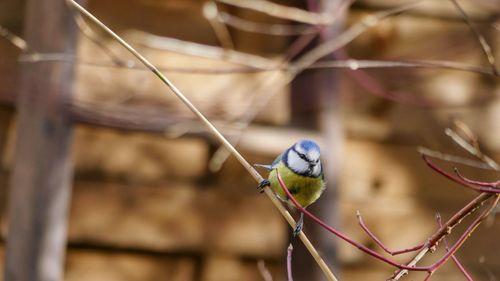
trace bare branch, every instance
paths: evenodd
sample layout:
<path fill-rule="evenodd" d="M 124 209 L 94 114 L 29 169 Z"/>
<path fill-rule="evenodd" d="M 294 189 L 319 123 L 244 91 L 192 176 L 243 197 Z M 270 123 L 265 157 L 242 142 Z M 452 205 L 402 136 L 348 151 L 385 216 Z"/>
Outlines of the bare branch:
<path fill-rule="evenodd" d="M 414 260 L 407 265 L 401 264 L 389 259 L 361 244 L 355 241 L 345 234 L 327 224 L 315 216 L 300 205 L 290 192 L 280 175 L 279 170 L 275 170 L 279 184 L 287 195 L 287 197 L 299 211 L 329 232 L 365 253 L 385 263 L 393 266 L 399 269 L 395 274 L 394 280 L 397 280 L 403 276 L 409 271 L 424 271 L 430 273 L 430 275 L 443 265 L 461 247 L 483 220 L 495 207 L 500 199 L 500 195 L 496 195 L 494 200 L 491 205 L 487 208 L 479 215 L 475 219 L 448 252 L 437 261 L 429 266 L 414 266 L 427 252 L 432 251 L 440 240 L 450 233 L 451 229 L 457 224 L 466 216 L 479 207 L 484 202 L 491 197 L 491 194 L 482 193 L 481 195 L 487 195 L 484 201 L 479 200 L 479 196 L 456 214 L 432 236 L 427 245 L 417 254 L 418 260 Z M 473 209 L 469 209 L 472 202 Z"/>
<path fill-rule="evenodd" d="M 307 11 L 293 7 L 286 6 L 277 4 L 270 1 L 264 0 L 217 0 L 218 2 L 226 4 L 260 12 L 277 18 L 281 18 L 303 23 L 315 25 L 326 25 L 330 23 L 334 20 L 330 15 L 324 14 L 320 14 Z"/>
<path fill-rule="evenodd" d="M 488 170 L 493 170 L 490 165 L 486 164 L 486 163 L 466 158 L 454 155 L 448 154 L 443 153 L 438 151 L 432 150 L 425 147 L 419 147 L 418 150 L 419 153 L 428 156 L 445 161 L 464 165 L 472 167 L 477 168 Z"/>
<path fill-rule="evenodd" d="M 271 66 L 259 68 L 249 66 L 221 67 L 178 67 L 158 66 L 158 69 L 167 72 L 183 73 L 187 75 L 192 74 L 223 75 L 246 73 L 275 72 L 283 71 L 294 72 L 310 69 L 327 69 L 331 68 L 348 69 L 395 68 L 427 68 L 448 69 L 489 75 L 493 75 L 489 69 L 470 65 L 444 61 L 400 61 L 378 60 L 358 60 L 350 59 L 348 60 L 326 61 L 317 62 L 307 67 L 300 69 L 292 65 Z M 19 61 L 33 63 L 45 61 L 61 61 L 98 67 L 115 68 L 125 68 L 134 70 L 149 71 L 149 70 L 140 65 L 136 65 L 131 61 L 127 61 L 125 65 L 110 64 L 103 61 L 90 61 L 54 54 L 31 53 L 20 56 Z M 244 56 L 237 59 L 245 60 Z M 456 64 L 451 68 L 450 64 Z"/>
<path fill-rule="evenodd" d="M 259 260 L 257 263 L 257 266 L 259 271 L 261 275 L 264 280 L 265 281 L 273 281 L 273 278 L 271 274 L 267 268 L 264 261 L 263 260 Z"/>
<path fill-rule="evenodd" d="M 457 0 L 450 0 L 459 12 L 463 19 L 469 27 L 472 33 L 474 34 L 478 41 L 490 65 L 493 72 L 497 77 L 499 74 L 495 64 L 495 58 L 493 54 L 490 46 L 471 21 L 467 14 L 466 13 L 459 4 Z"/>
<path fill-rule="evenodd" d="M 491 187 L 492 189 L 500 191 L 500 189 L 498 189 L 500 186 L 500 181 L 493 182 L 489 182 L 477 181 L 469 179 L 463 176 L 460 173 L 456 167 L 455 166 L 454 170 L 458 177 L 469 184 L 471 184 L 484 187 Z M 485 191 L 483 192 L 487 192 L 489 191 Z"/>
<path fill-rule="evenodd" d="M 238 29 L 249 32 L 265 34 L 279 36 L 294 36 L 306 34 L 315 33 L 317 28 L 303 25 L 279 24 L 272 24 L 260 23 L 244 19 L 219 10 L 219 14 L 216 19 L 221 22 Z"/>
<path fill-rule="evenodd" d="M 18 48 L 23 51 L 25 51 L 27 50 L 27 46 L 26 41 L 18 36 L 11 32 L 7 29 L 0 25 L 0 37 L 2 37 L 7 40 L 12 44 Z"/>
<path fill-rule="evenodd" d="M 102 38 L 89 26 L 80 13 L 73 12 L 74 19 L 78 27 L 84 36 L 85 36 L 108 56 L 115 65 L 127 67 L 128 66 L 133 66 L 133 62 L 130 61 L 126 62 L 124 61 L 115 54 L 112 49 L 107 46 L 108 45 L 103 44 Z"/>
<path fill-rule="evenodd" d="M 65 0 L 69 7 L 77 10 L 86 17 L 91 20 L 111 36 L 138 59 L 160 79 L 177 97 L 185 106 L 189 108 L 192 112 L 208 129 L 235 157 L 254 179 L 259 183 L 263 181 L 262 177 L 252 166 L 217 129 L 184 95 L 177 87 L 158 70 L 155 66 L 139 53 L 130 45 L 89 12 L 73 0 Z M 305 234 L 301 233 L 299 236 L 304 245 L 309 251 L 324 273 L 329 280 L 337 280 L 337 279 L 320 256 Z M 264 190 L 266 194 L 290 225 L 291 227 L 295 227 L 296 223 L 293 218 L 274 194 L 268 186 Z"/>
<path fill-rule="evenodd" d="M 367 16 L 358 23 L 355 24 L 334 38 L 318 46 L 300 58 L 294 65 L 300 69 L 308 66 L 325 56 L 341 48 L 349 43 L 366 30 L 378 24 L 381 20 L 413 8 L 427 0 L 419 0 L 392 9 Z"/>
<path fill-rule="evenodd" d="M 229 49 L 234 50 L 234 44 L 232 40 L 228 29 L 224 22 L 218 20 L 219 11 L 216 3 L 212 1 L 206 1 L 203 6 L 203 13 L 204 17 L 208 20 L 218 39 L 224 49 Z"/>
<path fill-rule="evenodd" d="M 159 36 L 139 31 L 135 31 L 128 36 L 133 41 L 140 45 L 155 49 L 164 50 L 190 55 L 227 61 L 242 65 L 261 69 L 266 68 L 275 63 L 274 61 L 260 56 L 248 54 L 232 50 L 228 50 L 223 48 L 185 41 L 177 39 Z"/>
<path fill-rule="evenodd" d="M 455 255 L 450 256 L 459 269 L 464 275 L 468 281 L 474 281 L 473 279 L 463 266 Z M 438 225 L 441 229 L 443 226 L 443 225 L 441 217 L 439 213 L 436 213 L 436 219 L 438 223 Z M 448 242 L 446 238 L 443 238 L 443 242 L 445 246 L 445 249 L 448 253 L 450 251 Z"/>
<path fill-rule="evenodd" d="M 381 241 L 381 240 L 374 235 L 372 231 L 369 230 L 369 229 L 364 222 L 359 211 L 357 211 L 357 214 L 358 222 L 361 227 L 369 237 L 387 253 L 393 256 L 402 254 L 416 251 L 420 250 L 427 245 L 425 243 L 409 248 L 400 250 L 392 251 L 387 248 Z"/>
<path fill-rule="evenodd" d="M 456 177 L 445 171 L 430 161 L 426 155 L 422 155 L 422 157 L 427 165 L 432 169 L 443 176 L 464 186 L 479 192 L 490 193 L 500 193 L 500 189 L 496 188 L 496 186 L 492 187 L 482 187 L 478 187 L 474 185 L 473 181 L 464 178 L 459 174 L 457 169 L 455 167 L 455 171 L 459 177 Z"/>
<path fill-rule="evenodd" d="M 483 161 L 496 171 L 500 171 L 500 166 L 492 159 L 486 155 L 481 152 L 483 151 L 478 150 L 477 145 L 473 145 L 468 142 L 453 130 L 449 128 L 445 129 L 445 134 L 449 136 L 454 141 L 464 149 L 470 153 Z"/>

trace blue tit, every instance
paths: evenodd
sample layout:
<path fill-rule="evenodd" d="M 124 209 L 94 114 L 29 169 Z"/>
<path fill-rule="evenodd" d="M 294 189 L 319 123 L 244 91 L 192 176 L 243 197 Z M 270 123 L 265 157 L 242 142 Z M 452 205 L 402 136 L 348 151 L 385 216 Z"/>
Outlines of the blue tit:
<path fill-rule="evenodd" d="M 270 186 L 278 198 L 289 205 L 294 206 L 279 183 L 277 178 L 276 171 L 277 170 L 291 193 L 301 206 L 305 208 L 316 201 L 322 194 L 326 186 L 320 158 L 320 147 L 312 140 L 305 139 L 299 141 L 279 155 L 270 165 L 266 165 L 256 164 L 256 166 L 265 168 L 270 171 L 269 175 L 267 180 L 264 180 L 258 185 L 261 190 L 266 186 Z M 302 229 L 303 223 L 303 215 L 302 213 L 293 233 L 295 237 Z"/>

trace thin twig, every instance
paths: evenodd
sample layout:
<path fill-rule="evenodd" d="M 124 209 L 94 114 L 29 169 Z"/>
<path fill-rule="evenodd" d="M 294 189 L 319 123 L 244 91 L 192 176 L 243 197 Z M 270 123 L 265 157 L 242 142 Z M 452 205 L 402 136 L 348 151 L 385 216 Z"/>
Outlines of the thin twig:
<path fill-rule="evenodd" d="M 417 255 L 413 257 L 411 261 L 406 264 L 409 266 L 414 266 L 429 252 L 433 252 L 435 246 L 442 239 L 449 234 L 450 231 L 457 225 L 466 217 L 468 216 L 488 200 L 495 195 L 491 193 L 481 193 L 449 219 L 442 228 L 438 230 L 435 234 L 430 237 L 428 246 L 419 251 Z M 468 185 L 466 182 L 445 172 L 428 160 L 424 154 L 422 157 L 427 165 L 437 172 L 451 180 L 463 185 Z M 393 276 L 392 280 L 398 280 L 408 273 L 408 270 L 403 269 L 396 272 Z"/>
<path fill-rule="evenodd" d="M 255 117 L 277 93 L 277 89 L 290 83 L 298 74 L 312 65 L 323 55 L 322 51 L 333 52 L 343 47 L 359 35 L 382 20 L 390 16 L 412 8 L 418 3 L 415 2 L 410 5 L 406 5 L 387 11 L 368 16 L 366 22 L 370 24 L 358 24 L 344 31 L 333 39 L 324 43 L 310 51 L 297 60 L 297 62 L 292 64 L 294 71 L 289 71 L 287 76 L 279 81 L 275 81 L 277 76 L 273 76 L 264 82 L 251 89 L 259 94 L 253 96 L 254 100 L 240 120 L 241 128 L 241 133 L 232 139 L 233 143 L 238 143 L 245 129 Z M 307 34 L 300 37 L 292 46 L 282 60 L 282 63 L 276 64 L 281 67 L 283 63 L 292 59 L 303 48 L 314 39 L 315 34 Z M 219 168 L 229 155 L 229 152 L 219 147 L 209 165 L 215 169 Z M 337 19 L 340 12 L 347 8 L 352 1 L 344 1 L 339 10 L 334 13 L 333 21 Z M 273 86 L 272 90 L 261 91 L 261 89 L 268 89 L 269 86 Z"/>
<path fill-rule="evenodd" d="M 238 64 L 261 69 L 265 69 L 275 63 L 274 60 L 259 56 L 213 46 L 166 37 L 151 34 L 140 31 L 135 31 L 128 36 L 133 42 L 149 48 L 164 50 L 195 56 L 232 62 Z"/>
<path fill-rule="evenodd" d="M 265 281 L 273 281 L 273 278 L 270 272 L 266 266 L 264 261 L 263 260 L 259 260 L 257 263 L 257 265 L 259 272 L 264 280 Z"/>
<path fill-rule="evenodd" d="M 455 169 L 455 171 L 459 177 L 456 177 L 445 171 L 441 168 L 432 162 L 426 155 L 422 155 L 422 157 L 426 164 L 435 171 L 445 177 L 468 188 L 472 189 L 476 191 L 488 193 L 500 193 L 500 189 L 499 189 L 494 186 L 495 187 L 488 186 L 490 187 L 478 187 L 476 186 L 472 183 L 461 176 L 458 172 L 459 171 Z"/>
<path fill-rule="evenodd" d="M 206 1 L 203 6 L 203 13 L 204 17 L 208 20 L 211 26 L 214 31 L 216 36 L 224 49 L 229 49 L 234 50 L 234 44 L 228 29 L 224 22 L 218 20 L 218 16 L 219 12 L 217 5 L 214 1 Z"/>
<path fill-rule="evenodd" d="M 287 273 L 288 281 L 293 281 L 292 266 L 292 261 L 293 245 L 290 243 L 287 249 L 287 263 L 286 261 L 287 267 Z"/>
<path fill-rule="evenodd" d="M 427 165 L 440 174 L 466 187 L 480 192 L 497 194 L 500 193 L 500 189 L 498 188 L 499 182 L 487 183 L 483 182 L 473 181 L 464 177 L 459 173 L 457 168 L 455 166 L 454 170 L 458 177 L 455 177 L 445 171 L 433 163 L 424 155 L 423 158 Z"/>
<path fill-rule="evenodd" d="M 70 7 L 75 9 L 91 20 L 117 41 L 140 61 L 149 69 L 179 98 L 181 102 L 189 108 L 221 143 L 228 149 L 255 180 L 259 183 L 263 180 L 262 176 L 248 162 L 215 127 L 182 93 L 174 84 L 161 73 L 158 69 L 118 35 L 101 22 L 93 15 L 73 0 L 66 0 L 66 1 Z M 329 280 L 337 280 L 337 279 L 320 256 L 305 234 L 301 233 L 299 236 L 302 241 Z M 266 194 L 290 225 L 293 229 L 297 223 L 290 214 L 276 197 L 268 186 L 264 190 Z"/>
<path fill-rule="evenodd" d="M 454 141 L 464 149 L 471 154 L 475 156 L 483 161 L 496 171 L 500 171 L 500 166 L 492 159 L 483 153 L 476 147 L 478 145 L 474 145 L 469 143 L 453 130 L 450 128 L 446 128 L 445 130 L 445 134 L 447 135 Z"/>
<path fill-rule="evenodd" d="M 2 37 L 18 48 L 23 51 L 26 51 L 27 49 L 27 45 L 25 40 L 18 36 L 13 33 L 4 27 L 0 25 L 0 37 Z"/>
<path fill-rule="evenodd" d="M 495 58 L 492 51 L 490 46 L 487 42 L 486 40 L 477 29 L 471 21 L 467 14 L 466 13 L 462 8 L 458 2 L 457 0 L 450 0 L 459 12 L 462 18 L 466 23 L 469 27 L 471 31 L 477 39 L 489 63 L 494 74 L 498 76 L 499 75 L 498 71 L 496 67 Z"/>
<path fill-rule="evenodd" d="M 451 247 L 445 256 L 450 257 L 455 254 L 458 250 L 465 242 L 471 235 L 472 233 L 480 224 L 493 210 L 497 205 L 500 199 L 500 195 L 496 195 L 495 198 L 489 207 L 488 207 L 475 219 L 458 240 L 455 245 Z M 435 263 L 432 269 L 433 272 L 446 262 L 446 259 L 441 259 Z"/>
<path fill-rule="evenodd" d="M 491 166 L 483 162 L 478 161 L 463 157 L 444 153 L 424 147 L 418 147 L 417 151 L 421 154 L 452 163 L 455 163 L 468 166 L 471 167 L 483 169 L 488 170 L 493 170 Z"/>
<path fill-rule="evenodd" d="M 500 181 L 492 182 L 487 182 L 472 180 L 463 176 L 459 171 L 458 168 L 454 167 L 454 170 L 458 177 L 464 181 L 470 184 L 479 186 L 484 187 L 489 187 L 497 190 L 500 191 L 500 189 L 498 189 L 500 186 Z M 486 192 L 490 192 L 488 191 L 483 191 Z"/>
<path fill-rule="evenodd" d="M 358 23 L 355 24 L 334 38 L 319 45 L 296 61 L 294 65 L 300 69 L 308 66 L 325 56 L 345 46 L 368 29 L 375 26 L 382 20 L 405 11 L 413 8 L 427 0 L 419 0 L 392 9 L 367 16 Z"/>
<path fill-rule="evenodd" d="M 361 227 L 369 237 L 387 253 L 393 256 L 402 254 L 416 251 L 420 250 L 427 245 L 424 243 L 410 248 L 400 250 L 392 251 L 387 248 L 381 241 L 381 240 L 374 235 L 369 229 L 364 222 L 359 211 L 357 211 L 357 214 L 358 222 Z"/>
<path fill-rule="evenodd" d="M 480 151 L 480 147 L 478 138 L 472 131 L 470 127 L 465 124 L 465 123 L 458 119 L 454 119 L 453 122 L 453 123 L 461 132 L 463 134 L 469 139 L 469 144 L 470 142 L 475 149 L 475 150 Z"/>
<path fill-rule="evenodd" d="M 238 67 L 178 67 L 158 66 L 157 68 L 162 71 L 174 73 L 194 74 L 221 75 L 228 75 L 246 73 L 279 72 L 280 71 L 296 72 L 311 69 L 328 69 L 332 68 L 349 69 L 391 68 L 422 68 L 447 69 L 488 75 L 492 75 L 491 71 L 487 68 L 445 61 L 424 61 L 426 60 L 404 61 L 376 60 L 358 60 L 351 59 L 347 60 L 327 61 L 316 62 L 307 67 L 299 69 L 296 66 L 288 65 L 264 67 L 260 68 L 246 66 Z M 125 65 L 110 64 L 104 61 L 89 61 L 78 58 L 54 54 L 32 53 L 19 56 L 19 61 L 33 63 L 48 61 L 63 61 L 78 64 L 98 67 L 115 68 L 125 68 L 133 70 L 150 71 L 141 65 L 136 65 L 128 61 Z M 456 65 L 450 68 L 451 63 Z"/>
<path fill-rule="evenodd" d="M 281 18 L 303 23 L 315 25 L 326 25 L 331 23 L 334 19 L 330 15 L 324 14 L 320 14 L 307 11 L 298 8 L 286 6 L 274 3 L 270 1 L 264 0 L 217 0 L 217 1 L 225 4 L 256 11 L 278 18 Z"/>
<path fill-rule="evenodd" d="M 474 281 L 473 279 L 455 255 L 452 255 L 451 257 L 454 262 L 459 269 L 464 275 L 468 281 Z M 442 219 L 439 213 L 436 213 L 436 219 L 438 223 L 438 225 L 441 229 L 443 226 Z M 445 249 L 448 253 L 449 249 L 449 245 L 448 242 L 446 238 L 443 238 L 443 242 L 445 246 Z"/>
<path fill-rule="evenodd" d="M 429 107 L 433 104 L 429 100 L 419 96 L 405 94 L 394 91 L 390 91 L 385 88 L 380 81 L 368 73 L 362 70 L 359 70 L 355 62 L 353 62 L 352 67 L 346 71 L 356 82 L 358 84 L 368 92 L 373 95 L 380 97 L 384 99 L 399 103 L 405 104 L 409 104 L 418 106 L 423 107 Z M 346 53 L 344 49 L 342 49 L 333 54 L 337 58 L 344 59 L 348 59 L 350 58 Z"/>
<path fill-rule="evenodd" d="M 130 62 L 126 62 L 117 56 L 109 46 L 105 45 L 101 37 L 89 26 L 80 13 L 73 13 L 74 19 L 79 29 L 82 33 L 86 37 L 99 48 L 110 58 L 112 62 L 118 66 L 126 67 L 129 66 L 133 66 Z"/>
<path fill-rule="evenodd" d="M 280 36 L 294 36 L 306 34 L 315 33 L 317 28 L 303 25 L 281 24 L 272 24 L 260 23 L 244 19 L 219 10 L 219 14 L 216 18 L 217 20 L 235 28 L 248 32 L 265 34 L 269 35 Z"/>
<path fill-rule="evenodd" d="M 401 270 L 412 271 L 423 271 L 431 273 L 435 271 L 447 261 L 451 258 L 466 241 L 481 222 L 494 208 L 500 199 L 500 195 L 497 195 L 493 203 L 478 216 L 465 231 L 447 253 L 434 263 L 428 266 L 418 266 L 401 264 L 387 258 L 367 247 L 355 241 L 345 234 L 334 228 L 328 225 L 300 205 L 290 192 L 283 180 L 278 170 L 275 170 L 280 185 L 286 194 L 288 198 L 298 210 L 326 230 L 365 253 L 385 263 L 400 269 L 399 274 Z M 433 240 L 436 235 L 441 239 L 449 233 L 452 227 L 448 225 L 449 220 L 429 241 L 429 244 L 422 250 L 429 251 L 434 248 L 439 240 Z M 474 209 L 479 207 L 479 205 L 475 205 Z M 457 214 L 462 212 L 462 210 L 457 213 Z"/>

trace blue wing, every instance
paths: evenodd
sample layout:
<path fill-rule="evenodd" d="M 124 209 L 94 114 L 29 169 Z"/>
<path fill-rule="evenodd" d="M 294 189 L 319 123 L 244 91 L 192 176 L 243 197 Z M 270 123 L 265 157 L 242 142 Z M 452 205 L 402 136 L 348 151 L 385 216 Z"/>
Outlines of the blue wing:
<path fill-rule="evenodd" d="M 266 169 L 270 171 L 271 170 L 278 164 L 279 164 L 282 159 L 284 153 L 282 153 L 273 161 L 271 165 L 259 164 L 254 164 L 254 166 L 261 167 Z"/>

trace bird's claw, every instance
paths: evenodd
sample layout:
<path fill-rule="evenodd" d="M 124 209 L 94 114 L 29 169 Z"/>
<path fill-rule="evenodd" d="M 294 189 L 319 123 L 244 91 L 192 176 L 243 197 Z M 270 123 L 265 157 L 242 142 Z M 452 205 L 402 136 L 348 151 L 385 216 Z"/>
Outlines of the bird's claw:
<path fill-rule="evenodd" d="M 302 230 L 303 228 L 303 221 L 299 221 L 296 225 L 296 226 L 293 231 L 293 234 L 292 234 L 294 238 L 298 236 Z"/>
<path fill-rule="evenodd" d="M 257 190 L 260 192 L 258 193 L 263 193 L 266 186 L 270 186 L 270 181 L 266 179 L 262 180 L 258 185 Z"/>
<path fill-rule="evenodd" d="M 303 228 L 304 222 L 304 216 L 302 212 L 300 215 L 300 216 L 299 220 L 298 220 L 292 234 L 293 239 L 299 235 Z"/>

